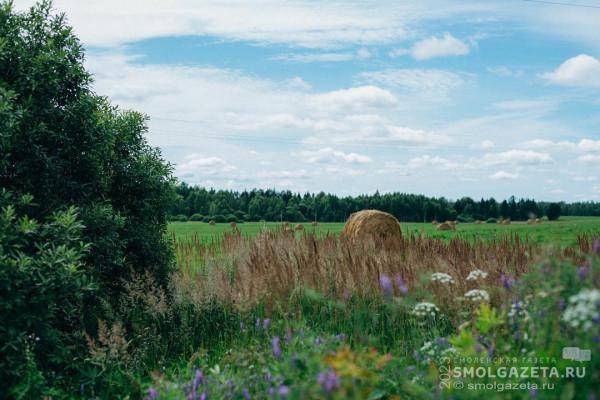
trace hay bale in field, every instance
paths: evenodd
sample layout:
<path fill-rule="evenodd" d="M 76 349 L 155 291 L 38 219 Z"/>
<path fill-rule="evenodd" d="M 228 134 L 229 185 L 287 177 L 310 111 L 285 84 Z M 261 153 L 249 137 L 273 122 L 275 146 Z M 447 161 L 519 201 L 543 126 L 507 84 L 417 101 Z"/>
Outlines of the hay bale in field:
<path fill-rule="evenodd" d="M 395 237 L 400 238 L 402 235 L 399 221 L 391 214 L 377 210 L 363 210 L 350 215 L 341 233 L 342 238 L 353 240 L 362 240 L 368 238 L 386 238 Z"/>
<path fill-rule="evenodd" d="M 232 229 L 236 229 L 237 225 L 236 222 L 232 221 L 233 222 L 229 222 L 231 223 L 229 224 Z"/>
<path fill-rule="evenodd" d="M 458 225 L 459 223 L 459 221 L 458 220 L 454 220 L 453 223 L 454 225 Z"/>
<path fill-rule="evenodd" d="M 437 225 L 438 223 L 438 221 L 434 219 L 434 220 L 431 221 L 432 225 Z"/>
<path fill-rule="evenodd" d="M 282 225 L 285 229 L 286 228 L 290 227 L 290 223 L 286 221 L 282 223 Z"/>
<path fill-rule="evenodd" d="M 535 221 L 536 224 L 538 224 L 542 222 L 543 221 L 539 218 L 536 218 Z"/>
<path fill-rule="evenodd" d="M 483 221 L 479 220 L 475 220 L 475 224 L 483 224 Z"/>
<path fill-rule="evenodd" d="M 527 220 L 527 224 L 535 224 L 536 222 L 537 221 L 533 218 L 531 218 Z"/>
<path fill-rule="evenodd" d="M 453 231 L 456 229 L 454 225 L 454 224 L 446 222 L 443 223 L 438 225 L 437 228 L 438 231 L 448 231 L 452 230 Z"/>
<path fill-rule="evenodd" d="M 320 224 L 316 221 L 314 221 L 310 224 L 314 227 L 315 227 L 319 225 Z"/>
<path fill-rule="evenodd" d="M 210 220 L 209 223 L 209 225 L 214 226 L 215 225 L 215 221 L 214 220 Z"/>
<path fill-rule="evenodd" d="M 296 224 L 294 228 L 295 231 L 302 231 L 304 230 L 304 226 L 301 224 Z"/>

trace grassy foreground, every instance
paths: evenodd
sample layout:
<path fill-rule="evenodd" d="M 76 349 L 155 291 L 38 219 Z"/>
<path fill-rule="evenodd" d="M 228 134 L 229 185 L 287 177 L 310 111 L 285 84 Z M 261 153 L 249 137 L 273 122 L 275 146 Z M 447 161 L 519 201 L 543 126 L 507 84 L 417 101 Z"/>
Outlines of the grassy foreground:
<path fill-rule="evenodd" d="M 470 239 L 477 238 L 487 240 L 498 239 L 510 234 L 517 234 L 522 238 L 526 238 L 535 243 L 555 243 L 564 246 L 575 245 L 578 234 L 600 233 L 600 217 L 562 217 L 557 221 L 547 221 L 534 225 L 529 225 L 524 222 L 514 222 L 510 225 L 465 223 L 457 225 L 457 231 L 437 231 L 436 226 L 429 223 L 400 223 L 404 233 L 422 234 L 428 237 L 448 239 L 455 237 Z M 218 239 L 226 232 L 231 232 L 231 228 L 228 223 L 217 224 L 213 226 L 202 222 L 174 222 L 169 224 L 169 230 L 178 239 L 189 239 L 195 236 L 202 242 L 208 242 Z M 275 222 L 247 222 L 237 225 L 242 235 L 253 236 L 266 229 L 281 229 L 281 223 Z M 303 223 L 306 232 L 313 233 L 319 236 L 329 233 L 337 234 L 343 229 L 344 223 L 321 223 L 315 227 L 308 223 Z"/>

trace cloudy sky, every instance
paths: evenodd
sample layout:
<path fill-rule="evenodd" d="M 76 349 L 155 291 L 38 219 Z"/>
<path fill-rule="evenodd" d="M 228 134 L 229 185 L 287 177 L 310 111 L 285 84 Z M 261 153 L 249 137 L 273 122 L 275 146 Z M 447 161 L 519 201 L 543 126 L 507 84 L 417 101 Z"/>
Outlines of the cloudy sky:
<path fill-rule="evenodd" d="M 256 187 L 353 194 L 398 191 L 457 198 L 463 196 L 504 198 L 512 194 L 546 200 L 600 200 L 600 0 L 563 0 L 558 4 L 525 0 L 351 2 L 281 1 L 106 0 L 102 1 L 56 0 L 55 9 L 65 13 L 87 49 L 87 66 L 95 75 L 95 90 L 120 106 L 146 112 L 151 118 L 148 138 L 175 167 L 176 176 L 190 183 L 219 188 L 243 189 Z M 31 1 L 16 0 L 16 8 L 25 9 Z"/>

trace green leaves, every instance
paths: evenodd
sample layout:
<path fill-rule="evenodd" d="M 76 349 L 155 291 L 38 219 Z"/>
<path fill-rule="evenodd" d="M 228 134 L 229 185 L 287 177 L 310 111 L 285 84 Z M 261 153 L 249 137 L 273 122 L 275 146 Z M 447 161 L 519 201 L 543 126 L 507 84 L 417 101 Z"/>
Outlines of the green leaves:
<path fill-rule="evenodd" d="M 488 303 L 482 302 L 479 307 L 477 314 L 477 318 L 475 323 L 475 327 L 479 330 L 478 331 L 485 334 L 488 333 L 495 328 L 502 325 L 504 321 L 501 317 L 497 315 L 496 310 L 491 307 Z"/>

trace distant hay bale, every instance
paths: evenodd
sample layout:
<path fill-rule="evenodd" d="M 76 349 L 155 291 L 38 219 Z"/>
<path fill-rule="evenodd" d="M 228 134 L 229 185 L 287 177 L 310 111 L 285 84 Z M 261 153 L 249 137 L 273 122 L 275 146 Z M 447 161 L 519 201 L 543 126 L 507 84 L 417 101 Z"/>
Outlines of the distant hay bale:
<path fill-rule="evenodd" d="M 314 221 L 310 224 L 314 227 L 315 227 L 319 225 L 320 224 L 316 221 Z"/>
<path fill-rule="evenodd" d="M 454 220 L 453 223 L 454 225 L 458 225 L 459 223 L 459 221 L 458 220 Z"/>
<path fill-rule="evenodd" d="M 536 220 L 533 218 L 531 218 L 527 220 L 527 224 L 536 224 Z"/>
<path fill-rule="evenodd" d="M 290 227 L 290 223 L 286 221 L 282 223 L 282 224 L 284 228 L 289 227 Z"/>
<path fill-rule="evenodd" d="M 213 226 L 215 225 L 215 221 L 214 220 L 210 220 L 209 223 L 212 227 Z"/>
<path fill-rule="evenodd" d="M 543 221 L 539 218 L 536 218 L 535 221 L 536 223 L 540 223 Z"/>
<path fill-rule="evenodd" d="M 432 225 L 437 225 L 438 223 L 438 221 L 434 219 L 434 220 L 431 221 Z"/>
<path fill-rule="evenodd" d="M 295 231 L 302 231 L 304 230 L 304 226 L 301 224 L 296 224 L 294 228 Z"/>
<path fill-rule="evenodd" d="M 236 222 L 232 221 L 233 222 L 229 222 L 231 223 L 229 224 L 232 229 L 236 229 L 237 225 Z"/>
<path fill-rule="evenodd" d="M 438 231 L 448 231 L 452 230 L 452 231 L 456 229 L 454 225 L 454 224 L 446 222 L 443 223 L 438 225 L 437 228 Z"/>
<path fill-rule="evenodd" d="M 483 221 L 479 220 L 475 220 L 475 224 L 483 224 Z"/>
<path fill-rule="evenodd" d="M 342 238 L 353 240 L 362 240 L 368 238 L 387 238 L 394 237 L 401 238 L 402 235 L 399 221 L 391 214 L 376 210 L 363 210 L 350 215 L 341 233 Z"/>

